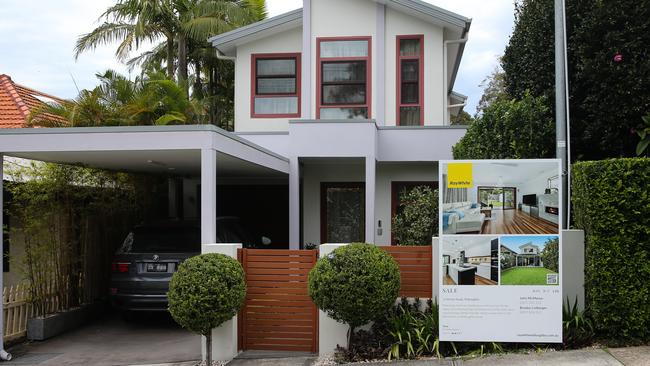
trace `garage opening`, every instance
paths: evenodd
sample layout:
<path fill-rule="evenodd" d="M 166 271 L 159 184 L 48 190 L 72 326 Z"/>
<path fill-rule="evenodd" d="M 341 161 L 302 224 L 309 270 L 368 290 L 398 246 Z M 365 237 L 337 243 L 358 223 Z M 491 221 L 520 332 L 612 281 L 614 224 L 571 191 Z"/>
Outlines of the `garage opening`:
<path fill-rule="evenodd" d="M 38 224 L 30 220 L 38 217 L 35 210 L 25 219 L 8 208 L 26 198 L 21 191 L 7 189 L 22 182 L 5 176 L 3 209 L 9 209 L 4 219 L 8 227 L 4 250 L 10 253 L 4 276 L 5 285 L 4 312 L 4 333 L 14 345 L 10 350 L 24 364 L 55 365 L 78 365 L 151 364 L 197 360 L 201 358 L 200 337 L 180 328 L 166 312 L 166 292 L 169 280 L 180 263 L 191 255 L 199 254 L 202 237 L 202 205 L 215 206 L 217 242 L 242 243 L 248 248 L 288 248 L 288 180 L 287 171 L 277 170 L 285 161 L 266 152 L 261 156 L 277 166 L 275 170 L 254 162 L 257 158 L 249 151 L 246 160 L 219 151 L 212 181 L 216 185 L 214 199 L 202 198 L 202 149 L 174 149 L 179 136 L 172 132 L 167 140 L 143 135 L 138 146 L 155 141 L 161 149 L 128 150 L 123 141 L 132 141 L 123 133 L 115 133 L 114 145 L 124 149 L 84 150 L 83 146 L 97 146 L 112 138 L 105 136 L 95 144 L 88 142 L 94 134 L 80 133 L 78 144 L 68 142 L 46 151 L 23 151 L 5 152 L 5 160 L 27 161 L 22 159 L 55 163 L 63 171 L 79 169 L 87 173 L 58 178 L 64 185 L 40 202 L 56 202 L 57 208 Z M 40 341 L 24 342 L 28 318 L 53 314 L 72 314 L 63 319 L 70 329 Z M 33 146 L 43 149 L 42 139 L 30 144 L 13 139 L 18 147 Z M 33 249 L 29 261 L 11 261 Z M 32 227 L 38 234 L 24 235 Z M 73 212 L 69 215 L 57 215 L 56 212 Z M 31 283 L 17 292 L 23 282 Z M 29 281 L 25 281 L 24 273 L 30 273 Z M 47 135 L 56 131 L 42 131 Z"/>

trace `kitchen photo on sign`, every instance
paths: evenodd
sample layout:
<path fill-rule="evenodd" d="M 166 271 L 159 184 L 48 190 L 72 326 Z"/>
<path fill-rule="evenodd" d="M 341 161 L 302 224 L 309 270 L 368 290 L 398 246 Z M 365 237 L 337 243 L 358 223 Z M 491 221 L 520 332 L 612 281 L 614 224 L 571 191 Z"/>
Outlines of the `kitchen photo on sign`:
<path fill-rule="evenodd" d="M 499 274 L 498 253 L 499 239 L 495 236 L 458 236 L 454 237 L 442 237 L 442 285 L 452 286 L 461 285 L 497 285 L 499 281 Z"/>

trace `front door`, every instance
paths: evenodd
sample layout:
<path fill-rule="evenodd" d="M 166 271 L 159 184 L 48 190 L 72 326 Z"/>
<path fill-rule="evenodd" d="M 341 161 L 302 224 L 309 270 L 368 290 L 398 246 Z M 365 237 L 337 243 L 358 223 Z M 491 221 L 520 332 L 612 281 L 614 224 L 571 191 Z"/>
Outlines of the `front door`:
<path fill-rule="evenodd" d="M 321 183 L 321 243 L 340 243 L 365 242 L 365 183 L 351 182 L 349 183 Z"/>

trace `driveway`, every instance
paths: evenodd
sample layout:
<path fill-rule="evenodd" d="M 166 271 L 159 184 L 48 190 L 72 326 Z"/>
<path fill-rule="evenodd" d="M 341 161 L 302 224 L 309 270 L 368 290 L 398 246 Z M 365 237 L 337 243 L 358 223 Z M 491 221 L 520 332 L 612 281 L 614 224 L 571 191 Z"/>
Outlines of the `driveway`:
<path fill-rule="evenodd" d="M 149 314 L 136 314 L 135 320 L 126 322 L 116 315 L 109 315 L 83 327 L 42 342 L 30 342 L 13 347 L 9 350 L 14 357 L 11 365 L 34 365 L 43 366 L 76 365 L 113 366 L 150 364 L 196 360 L 201 359 L 201 346 L 200 337 L 179 327 L 168 314 L 147 313 Z"/>

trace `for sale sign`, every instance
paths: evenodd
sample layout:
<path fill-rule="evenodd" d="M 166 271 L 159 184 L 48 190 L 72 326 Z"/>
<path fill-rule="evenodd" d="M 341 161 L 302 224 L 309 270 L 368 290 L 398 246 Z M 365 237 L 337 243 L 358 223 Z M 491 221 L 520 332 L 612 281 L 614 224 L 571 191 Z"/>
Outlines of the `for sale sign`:
<path fill-rule="evenodd" d="M 440 163 L 439 279 L 440 339 L 446 341 L 557 342 L 562 342 L 561 235 L 562 210 L 561 167 L 559 160 L 479 160 L 475 161 L 444 161 Z"/>

